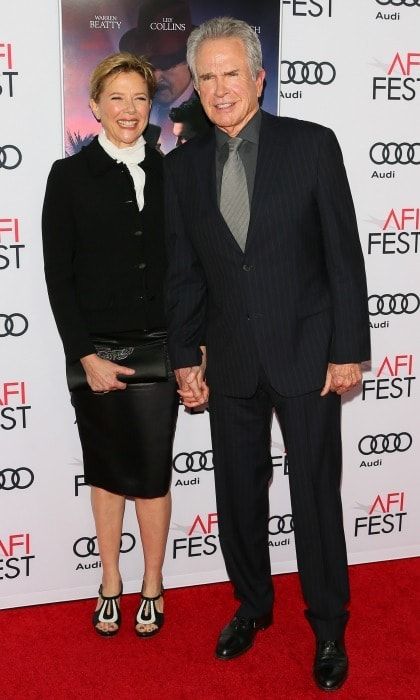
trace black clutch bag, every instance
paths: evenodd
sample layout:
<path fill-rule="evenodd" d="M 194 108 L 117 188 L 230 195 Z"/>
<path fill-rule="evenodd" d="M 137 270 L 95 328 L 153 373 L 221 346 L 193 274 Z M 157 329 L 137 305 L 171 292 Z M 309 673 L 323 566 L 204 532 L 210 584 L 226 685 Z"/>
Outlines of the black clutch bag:
<path fill-rule="evenodd" d="M 122 345 L 122 341 L 111 337 L 97 337 L 92 339 L 98 356 L 102 358 L 135 370 L 133 375 L 122 375 L 118 378 L 128 384 L 146 383 L 164 381 L 168 379 L 170 371 L 166 342 L 166 331 L 155 331 L 147 333 L 136 345 Z M 86 379 L 86 375 L 80 360 L 66 364 L 67 383 L 70 391 L 74 391 L 90 389 Z"/>

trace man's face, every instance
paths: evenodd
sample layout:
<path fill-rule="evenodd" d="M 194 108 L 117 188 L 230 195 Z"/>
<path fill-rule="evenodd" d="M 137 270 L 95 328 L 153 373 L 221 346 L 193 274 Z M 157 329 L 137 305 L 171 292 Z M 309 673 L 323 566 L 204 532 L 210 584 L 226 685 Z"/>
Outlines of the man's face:
<path fill-rule="evenodd" d="M 191 75 L 187 64 L 185 61 L 165 70 L 157 68 L 155 70 L 155 75 L 157 82 L 157 91 L 154 97 L 155 101 L 161 104 L 170 104 L 176 100 L 186 89 L 191 80 Z"/>
<path fill-rule="evenodd" d="M 199 47 L 196 55 L 197 89 L 204 109 L 209 119 L 221 129 L 231 136 L 236 136 L 250 119 L 257 111 L 259 106 L 258 99 L 262 92 L 265 74 L 264 69 L 260 71 L 255 79 L 252 77 L 243 41 L 233 37 L 204 40 Z"/>

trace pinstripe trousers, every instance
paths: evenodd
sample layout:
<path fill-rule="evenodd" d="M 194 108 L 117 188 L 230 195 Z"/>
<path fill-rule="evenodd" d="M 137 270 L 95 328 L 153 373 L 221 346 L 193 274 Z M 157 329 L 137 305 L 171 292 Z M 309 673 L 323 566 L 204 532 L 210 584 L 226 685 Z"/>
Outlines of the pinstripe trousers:
<path fill-rule="evenodd" d="M 268 490 L 272 472 L 270 444 L 273 408 L 279 420 L 288 456 L 290 489 L 297 559 L 302 590 L 307 606 L 306 615 L 317 637 L 324 640 L 341 638 L 348 616 L 345 608 L 349 597 L 346 547 L 344 535 L 340 490 L 341 472 L 341 398 L 334 393 L 320 398 L 320 390 L 298 397 L 282 397 L 270 385 L 263 374 L 256 392 L 251 398 L 230 397 L 213 390 L 210 395 L 210 416 L 213 446 L 216 491 L 221 546 L 228 574 L 241 604 L 237 614 L 246 617 L 258 617 L 270 611 L 273 605 L 273 590 L 271 577 L 267 527 L 269 514 Z"/>

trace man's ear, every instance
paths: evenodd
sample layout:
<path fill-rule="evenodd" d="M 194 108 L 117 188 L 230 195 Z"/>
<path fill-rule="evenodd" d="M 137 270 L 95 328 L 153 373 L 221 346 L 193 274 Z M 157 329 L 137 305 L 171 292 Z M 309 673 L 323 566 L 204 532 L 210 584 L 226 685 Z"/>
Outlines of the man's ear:
<path fill-rule="evenodd" d="M 256 80 L 257 92 L 258 97 L 260 97 L 262 93 L 264 84 L 264 80 L 266 75 L 266 73 L 264 69 L 262 69 L 258 72 Z"/>

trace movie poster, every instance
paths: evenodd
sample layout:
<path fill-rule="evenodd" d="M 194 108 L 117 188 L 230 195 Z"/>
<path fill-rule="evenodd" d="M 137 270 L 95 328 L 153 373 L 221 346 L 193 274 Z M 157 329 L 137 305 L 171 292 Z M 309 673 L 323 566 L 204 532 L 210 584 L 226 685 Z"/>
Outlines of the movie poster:
<path fill-rule="evenodd" d="M 267 111 L 277 115 L 278 107 L 278 73 L 280 6 L 279 0 L 213 0 L 209 3 L 205 0 L 62 0 L 62 30 L 64 110 L 64 130 L 66 154 L 71 155 L 87 144 L 100 129 L 89 108 L 88 86 L 90 73 L 99 61 L 109 54 L 123 50 L 147 56 L 155 66 L 158 89 L 154 98 L 149 127 L 145 135 L 148 141 L 165 153 L 202 130 L 208 128 L 195 92 L 185 58 L 187 38 L 194 27 L 210 17 L 230 15 L 247 21 L 258 33 L 262 44 L 264 65 L 267 75 L 262 107 Z"/>

